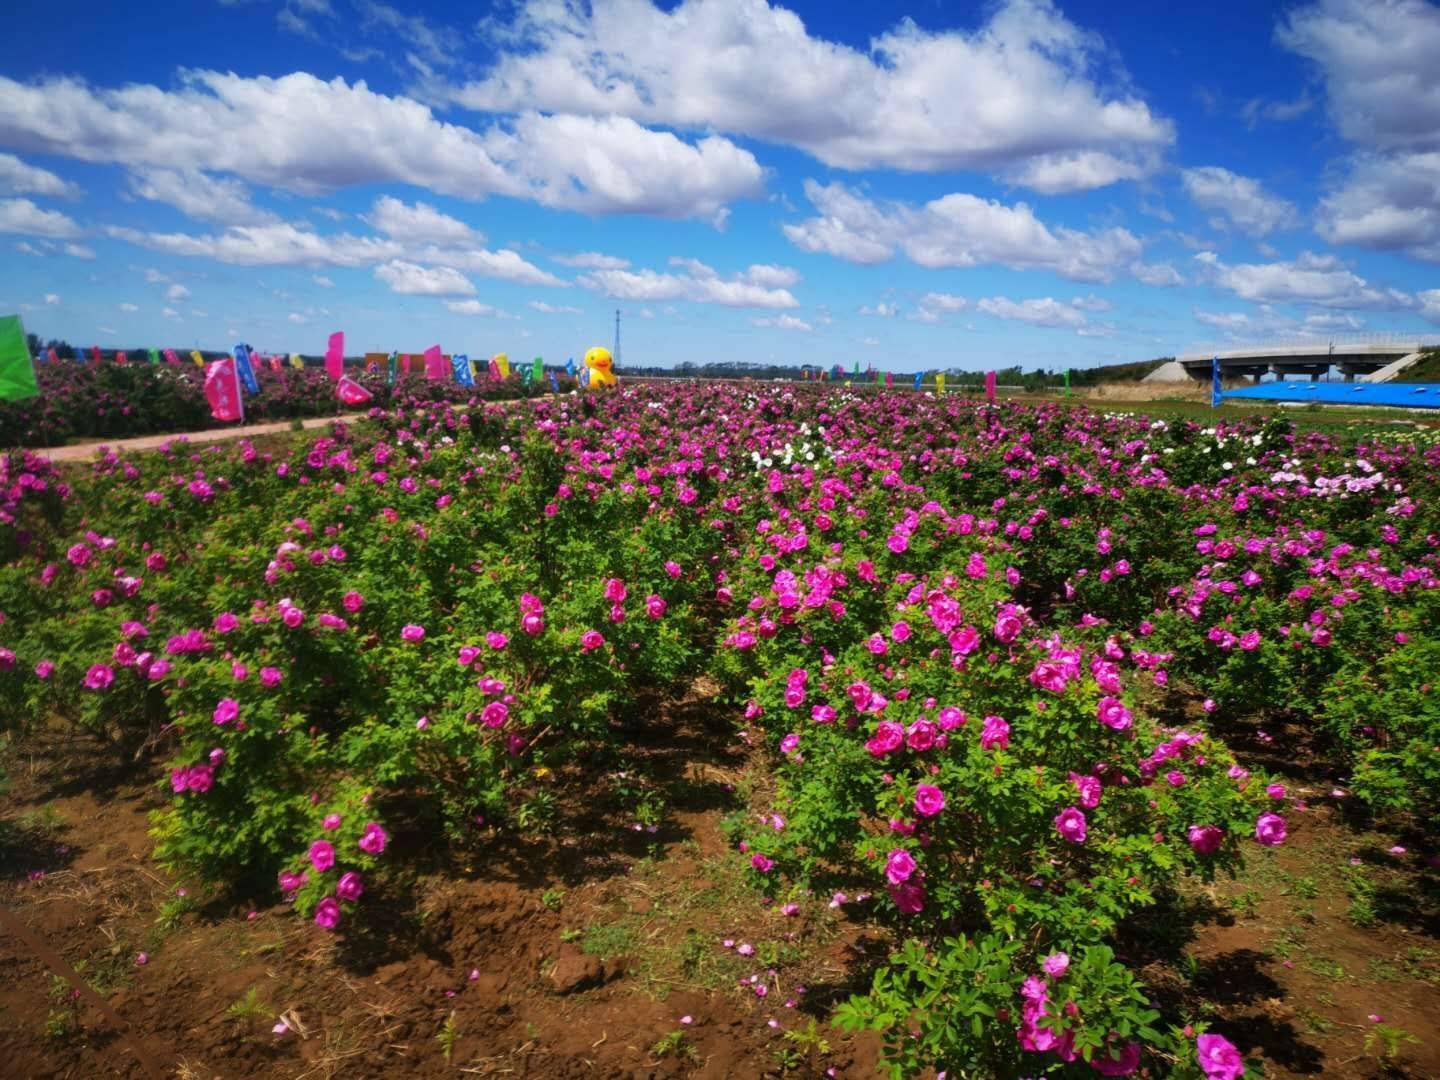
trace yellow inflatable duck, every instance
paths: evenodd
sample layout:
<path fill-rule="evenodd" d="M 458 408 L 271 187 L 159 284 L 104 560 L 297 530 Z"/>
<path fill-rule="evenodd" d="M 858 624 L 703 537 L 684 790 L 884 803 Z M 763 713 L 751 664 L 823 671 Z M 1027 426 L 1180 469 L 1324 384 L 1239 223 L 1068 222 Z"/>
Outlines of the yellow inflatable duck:
<path fill-rule="evenodd" d="M 588 372 L 587 389 L 593 390 L 617 386 L 617 379 L 613 371 L 613 360 L 609 350 L 598 346 L 590 349 L 584 354 L 584 364 Z"/>

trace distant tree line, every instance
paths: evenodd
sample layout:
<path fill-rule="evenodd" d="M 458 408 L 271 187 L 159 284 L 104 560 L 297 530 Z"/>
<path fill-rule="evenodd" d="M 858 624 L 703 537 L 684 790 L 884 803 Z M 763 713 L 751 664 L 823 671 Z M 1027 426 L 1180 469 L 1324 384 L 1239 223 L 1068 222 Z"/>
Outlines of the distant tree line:
<path fill-rule="evenodd" d="M 817 365 L 785 365 L 735 361 L 699 364 L 685 362 L 672 367 L 622 365 L 616 368 L 621 375 L 726 379 L 785 380 L 798 381 L 817 378 L 822 370 L 834 371 Z M 1174 357 L 1160 357 L 1153 360 L 1070 370 L 1070 386 L 1083 387 L 1110 382 L 1139 380 Z M 1065 384 L 1065 369 L 1038 369 L 1026 371 L 1017 365 L 996 370 L 998 384 L 1033 390 L 1059 387 Z M 948 385 L 959 387 L 983 386 L 986 372 L 950 369 L 926 369 L 927 380 L 937 370 L 944 370 Z M 896 372 L 896 381 L 910 381 L 914 374 Z M 853 378 L 853 366 L 844 369 L 843 378 Z M 869 373 L 862 371 L 862 379 Z"/>

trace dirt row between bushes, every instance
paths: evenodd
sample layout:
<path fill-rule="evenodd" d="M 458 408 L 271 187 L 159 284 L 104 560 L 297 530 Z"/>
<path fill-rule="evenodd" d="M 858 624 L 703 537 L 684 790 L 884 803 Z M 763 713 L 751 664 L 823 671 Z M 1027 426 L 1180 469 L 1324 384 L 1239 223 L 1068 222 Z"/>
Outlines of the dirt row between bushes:
<path fill-rule="evenodd" d="M 85 461 L 105 450 L 113 450 L 129 453 L 156 449 L 180 441 L 192 445 L 279 434 L 293 430 L 293 419 L 259 424 L 254 424 L 181 433 L 161 434 L 114 440 L 100 440 L 57 447 L 37 448 L 27 452 L 51 461 Z M 335 416 L 310 418 L 301 421 L 301 429 L 308 430 L 323 428 L 336 421 L 351 422 L 364 418 L 364 413 L 346 413 Z"/>

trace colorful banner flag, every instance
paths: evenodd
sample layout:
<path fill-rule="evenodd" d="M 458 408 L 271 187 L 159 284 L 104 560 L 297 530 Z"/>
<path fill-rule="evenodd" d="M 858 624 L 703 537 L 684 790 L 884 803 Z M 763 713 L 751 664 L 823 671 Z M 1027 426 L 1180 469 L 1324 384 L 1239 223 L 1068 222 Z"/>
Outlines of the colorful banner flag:
<path fill-rule="evenodd" d="M 533 367 L 523 367 L 518 369 L 522 387 L 528 389 L 531 383 L 533 376 Z"/>
<path fill-rule="evenodd" d="M 468 356 L 464 354 L 457 354 L 452 356 L 451 362 L 455 382 L 462 386 L 473 387 L 474 383 L 473 375 Z"/>
<path fill-rule="evenodd" d="M 1212 357 L 1211 403 L 1212 407 L 1218 407 L 1223 396 L 1220 365 L 1218 355 Z"/>
<path fill-rule="evenodd" d="M 576 369 L 573 357 L 567 358 L 565 370 L 567 375 L 573 378 L 576 373 Z"/>
<path fill-rule="evenodd" d="M 97 365 L 101 364 L 102 358 L 101 348 L 97 345 L 92 346 L 91 355 L 92 362 Z"/>
<path fill-rule="evenodd" d="M 300 354 L 290 354 L 289 361 L 291 368 L 297 370 L 302 370 L 305 366 L 304 362 Z"/>
<path fill-rule="evenodd" d="M 424 353 L 425 377 L 430 380 L 444 380 L 446 375 L 444 360 L 439 344 L 429 347 Z"/>
<path fill-rule="evenodd" d="M 334 381 L 338 381 L 343 374 L 344 356 L 344 332 L 333 332 L 329 337 L 325 360 L 325 366 L 328 376 Z"/>
<path fill-rule="evenodd" d="M 258 394 L 260 388 L 251 361 L 251 350 L 249 346 L 244 344 L 238 344 L 234 347 L 233 354 L 237 375 L 246 391 L 251 394 Z"/>
<path fill-rule="evenodd" d="M 1064 396 L 1069 399 L 1070 396 L 1070 369 L 1067 368 L 1064 373 Z"/>
<path fill-rule="evenodd" d="M 212 362 L 206 372 L 204 388 L 205 395 L 211 406 L 212 416 L 219 421 L 243 421 L 244 412 L 243 395 L 236 364 L 233 358 L 228 357 Z"/>
<path fill-rule="evenodd" d="M 398 377 L 398 366 L 399 362 L 397 353 L 393 350 L 388 356 L 386 368 L 386 384 L 389 388 L 394 386 Z"/>
<path fill-rule="evenodd" d="M 39 391 L 33 364 L 21 318 L 17 315 L 0 317 L 0 400 L 11 401 L 23 400 L 37 395 Z"/>
<path fill-rule="evenodd" d="M 278 354 L 273 354 L 268 357 L 271 370 L 278 373 L 282 370 L 282 359 Z"/>
<path fill-rule="evenodd" d="M 944 372 L 937 372 L 935 378 L 936 390 L 937 394 L 943 395 L 945 392 L 945 387 L 946 377 Z"/>
<path fill-rule="evenodd" d="M 371 400 L 373 396 L 365 387 L 348 376 L 342 375 L 336 384 L 336 395 L 344 404 L 352 406 L 359 405 Z"/>
<path fill-rule="evenodd" d="M 985 373 L 985 398 L 988 403 L 994 404 L 996 395 L 996 387 L 997 373 L 992 370 Z"/>
<path fill-rule="evenodd" d="M 536 356 L 533 361 L 532 366 L 531 377 L 533 382 L 538 383 L 543 381 L 544 371 L 543 358 Z"/>
<path fill-rule="evenodd" d="M 56 348 L 52 346 L 47 351 L 47 358 L 48 362 L 54 364 L 59 362 L 58 352 Z"/>
<path fill-rule="evenodd" d="M 924 371 L 915 373 L 914 382 L 914 389 L 917 391 L 921 390 L 924 376 Z"/>
<path fill-rule="evenodd" d="M 149 363 L 154 364 L 159 364 L 161 361 L 158 349 L 154 348 L 149 348 L 147 351 L 147 355 Z"/>
<path fill-rule="evenodd" d="M 194 350 L 189 354 L 195 366 L 203 368 L 205 364 L 202 354 L 198 350 Z"/>
<path fill-rule="evenodd" d="M 551 370 L 548 374 L 552 390 L 552 392 L 558 394 L 560 390 L 557 373 Z"/>
<path fill-rule="evenodd" d="M 409 354 L 401 354 L 399 360 L 401 374 L 408 377 L 411 372 L 411 358 Z"/>
<path fill-rule="evenodd" d="M 887 372 L 885 374 L 885 385 L 887 388 L 893 388 L 893 373 Z"/>
<path fill-rule="evenodd" d="M 495 360 L 499 370 L 501 379 L 507 379 L 511 373 L 511 369 L 507 354 L 503 352 L 495 355 Z"/>
<path fill-rule="evenodd" d="M 128 364 L 128 356 L 127 352 L 123 350 L 120 350 L 115 353 L 114 362 L 119 365 L 124 365 Z"/>
<path fill-rule="evenodd" d="M 179 365 L 181 362 L 175 350 L 167 348 L 162 351 L 166 362 L 173 365 Z"/>
<path fill-rule="evenodd" d="M 500 374 L 498 364 L 495 358 L 492 357 L 488 363 L 488 372 L 491 380 L 496 381 L 500 380 Z"/>

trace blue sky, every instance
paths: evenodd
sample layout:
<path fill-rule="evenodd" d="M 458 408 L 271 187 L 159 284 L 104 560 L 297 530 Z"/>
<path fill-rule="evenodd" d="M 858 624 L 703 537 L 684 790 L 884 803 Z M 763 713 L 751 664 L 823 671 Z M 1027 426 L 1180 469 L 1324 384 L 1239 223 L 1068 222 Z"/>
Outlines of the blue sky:
<path fill-rule="evenodd" d="M 349 351 L 425 348 L 561 360 L 612 338 L 615 308 L 623 310 L 624 362 L 662 365 L 738 358 L 886 367 L 1086 366 L 1174 353 L 1202 343 L 1397 331 L 1440 341 L 1440 7 L 1415 0 L 1169 5 L 1112 2 L 868 5 L 719 0 L 384 5 L 373 0 L 198 0 L 141 7 L 49 1 L 0 9 L 0 203 L 0 312 L 18 311 L 33 332 L 108 348 L 154 345 L 320 352 L 330 331 L 345 329 Z"/>

